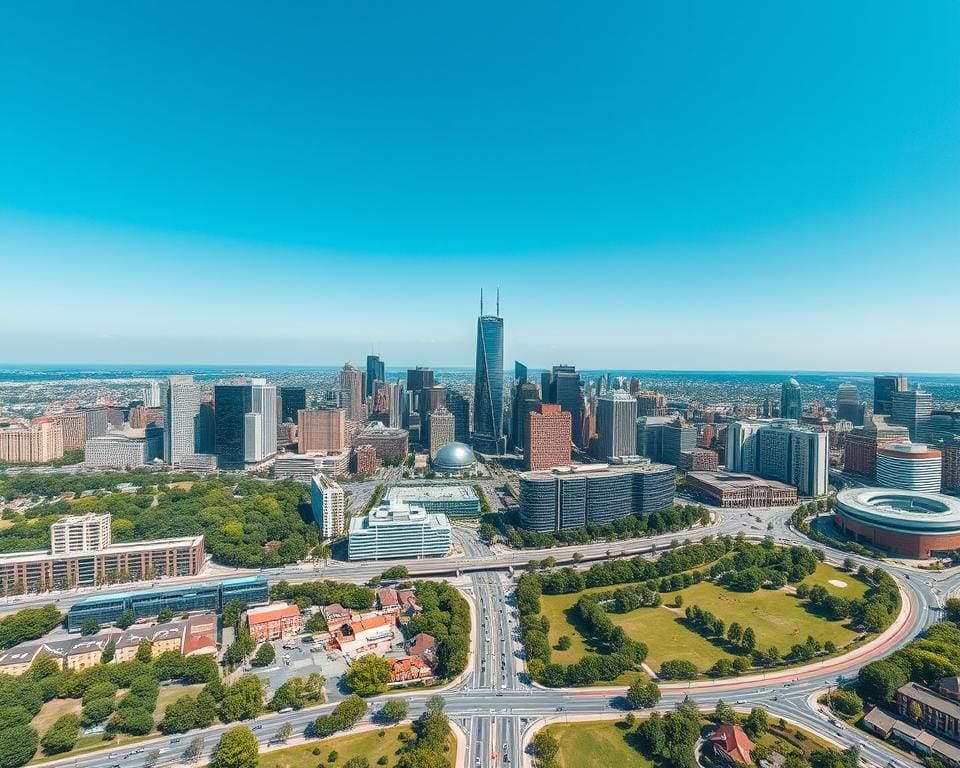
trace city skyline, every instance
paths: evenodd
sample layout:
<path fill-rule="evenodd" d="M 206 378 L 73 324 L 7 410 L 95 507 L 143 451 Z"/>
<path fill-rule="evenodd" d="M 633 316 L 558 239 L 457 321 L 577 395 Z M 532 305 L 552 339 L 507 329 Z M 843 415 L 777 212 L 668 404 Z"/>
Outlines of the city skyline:
<path fill-rule="evenodd" d="M 479 286 L 503 288 L 507 358 L 546 367 L 563 358 L 587 369 L 625 365 L 658 370 L 957 370 L 943 353 L 960 342 L 960 306 L 934 298 L 960 276 L 960 185 L 955 138 L 960 132 L 960 103 L 954 65 L 960 13 L 954 4 L 930 3 L 905 14 L 894 4 L 807 7 L 801 14 L 759 3 L 729 11 L 620 4 L 601 17 L 561 4 L 546 14 L 518 7 L 506 15 L 436 5 L 412 15 L 385 7 L 376 26 L 355 8 L 291 6 L 265 16 L 212 5 L 175 10 L 116 6 L 95 21 L 81 10 L 63 7 L 54 23 L 36 9 L 21 8 L 9 16 L 0 94 L 7 106 L 0 152 L 0 214 L 5 312 L 0 319 L 0 358 L 23 362 L 306 363 L 360 358 L 374 345 L 387 359 L 469 365 L 473 356 L 472 308 Z M 911 317 L 929 315 L 936 308 L 936 332 L 918 334 Z M 400 296 L 424 297 L 415 311 L 397 311 Z"/>

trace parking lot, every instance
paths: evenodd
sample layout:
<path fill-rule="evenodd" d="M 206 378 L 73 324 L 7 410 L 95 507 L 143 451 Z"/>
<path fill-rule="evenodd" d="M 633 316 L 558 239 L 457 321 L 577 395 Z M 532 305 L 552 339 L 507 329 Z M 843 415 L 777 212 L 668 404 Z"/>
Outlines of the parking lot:
<path fill-rule="evenodd" d="M 266 667 L 252 667 L 249 671 L 261 678 L 264 682 L 268 698 L 286 680 L 292 677 L 300 677 L 304 679 L 312 673 L 319 673 L 326 678 L 326 692 L 328 701 L 335 701 L 345 696 L 340 689 L 340 680 L 347 670 L 347 665 L 342 653 L 334 650 L 329 651 L 321 649 L 310 642 L 306 643 L 301 642 L 301 637 L 294 637 L 284 640 L 271 641 L 277 654 L 274 663 Z"/>

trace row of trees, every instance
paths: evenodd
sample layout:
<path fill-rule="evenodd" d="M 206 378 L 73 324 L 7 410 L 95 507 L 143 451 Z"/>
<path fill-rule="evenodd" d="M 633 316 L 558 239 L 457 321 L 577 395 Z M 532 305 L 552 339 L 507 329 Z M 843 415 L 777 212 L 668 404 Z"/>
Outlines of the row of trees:
<path fill-rule="evenodd" d="M 456 588 L 446 583 L 427 581 L 417 581 L 414 590 L 415 598 L 422 608 L 422 613 L 412 617 L 407 625 L 407 632 L 410 638 L 424 631 L 438 640 L 436 671 L 438 677 L 453 678 L 464 672 L 468 661 L 471 627 L 471 612 L 466 600 Z"/>
<path fill-rule="evenodd" d="M 886 658 L 868 663 L 860 670 L 856 685 L 857 690 L 863 699 L 873 704 L 886 704 L 890 702 L 896 690 L 909 681 L 931 686 L 939 678 L 960 675 L 960 628 L 951 621 L 942 621 L 928 628 L 920 637 Z"/>
<path fill-rule="evenodd" d="M 585 543 L 601 540 L 615 541 L 683 530 L 697 524 L 707 524 L 710 520 L 710 513 L 705 507 L 692 505 L 672 505 L 656 512 L 631 514 L 608 523 L 593 523 L 585 527 L 554 532 L 536 532 L 519 527 L 519 520 L 513 520 L 517 525 L 505 525 L 503 531 L 506 544 L 516 548 L 544 548 Z"/>
<path fill-rule="evenodd" d="M 25 608 L 3 618 L 0 622 L 0 648 L 6 649 L 23 642 L 38 639 L 62 623 L 63 615 L 53 603 L 35 608 Z"/>
<path fill-rule="evenodd" d="M 370 588 L 349 583 L 326 580 L 318 580 L 292 584 L 282 580 L 274 584 L 270 587 L 271 599 L 297 603 L 301 609 L 313 606 L 323 606 L 338 603 L 348 609 L 359 611 L 368 611 L 373 607 L 376 597 L 375 591 Z"/>

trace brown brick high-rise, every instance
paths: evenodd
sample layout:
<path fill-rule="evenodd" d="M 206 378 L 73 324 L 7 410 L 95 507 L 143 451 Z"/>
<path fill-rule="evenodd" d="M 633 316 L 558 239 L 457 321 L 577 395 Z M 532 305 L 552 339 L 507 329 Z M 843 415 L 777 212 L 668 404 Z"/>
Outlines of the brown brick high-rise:
<path fill-rule="evenodd" d="M 536 411 L 532 411 L 528 413 L 525 447 L 525 467 L 529 470 L 539 470 L 571 464 L 571 446 L 572 432 L 571 413 L 562 410 L 560 405 L 552 404 L 541 404 Z"/>

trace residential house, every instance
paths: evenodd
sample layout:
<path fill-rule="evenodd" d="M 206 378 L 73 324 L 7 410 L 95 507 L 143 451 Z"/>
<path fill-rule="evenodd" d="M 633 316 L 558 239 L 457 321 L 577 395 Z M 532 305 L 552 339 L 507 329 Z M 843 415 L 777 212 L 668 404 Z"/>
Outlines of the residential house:
<path fill-rule="evenodd" d="M 714 756 L 719 763 L 730 766 L 741 764 L 746 765 L 753 765 L 751 754 L 755 746 L 741 726 L 733 724 L 720 724 L 708 735 L 707 740 L 712 749 Z"/>

